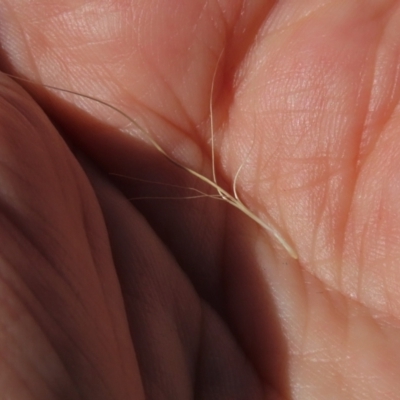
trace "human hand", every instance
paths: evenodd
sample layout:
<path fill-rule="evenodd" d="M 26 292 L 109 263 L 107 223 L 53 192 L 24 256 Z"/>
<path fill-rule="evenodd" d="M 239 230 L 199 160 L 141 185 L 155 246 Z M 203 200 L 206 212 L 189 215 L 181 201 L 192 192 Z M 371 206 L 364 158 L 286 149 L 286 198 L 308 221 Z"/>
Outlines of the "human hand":
<path fill-rule="evenodd" d="M 176 161 L 211 176 L 209 106 L 211 81 L 219 54 L 224 51 L 215 85 L 214 106 L 217 171 L 220 182 L 229 188 L 242 164 L 236 190 L 252 211 L 277 225 L 299 253 L 299 261 L 292 260 L 267 234 L 237 211 L 214 200 L 143 200 L 132 206 L 127 197 L 170 196 L 172 187 L 133 182 L 129 177 L 196 187 L 198 183 L 161 158 L 121 116 L 94 103 L 32 85 L 25 85 L 56 122 L 64 137 L 73 144 L 74 155 L 34 103 L 6 77 L 2 81 L 1 174 L 2 188 L 1 239 L 1 306 L 2 392 L 13 398 L 157 398 L 253 399 L 264 398 L 349 398 L 356 399 L 397 398 L 399 354 L 397 321 L 399 308 L 397 254 L 400 249 L 397 203 L 399 90 L 399 2 L 255 2 L 206 5 L 204 1 L 151 3 L 113 1 L 81 2 L 0 2 L 3 69 L 32 80 L 96 96 L 120 107 L 147 129 Z M 171 195 L 186 196 L 191 192 L 182 190 Z M 114 179 L 109 172 L 126 176 Z"/>

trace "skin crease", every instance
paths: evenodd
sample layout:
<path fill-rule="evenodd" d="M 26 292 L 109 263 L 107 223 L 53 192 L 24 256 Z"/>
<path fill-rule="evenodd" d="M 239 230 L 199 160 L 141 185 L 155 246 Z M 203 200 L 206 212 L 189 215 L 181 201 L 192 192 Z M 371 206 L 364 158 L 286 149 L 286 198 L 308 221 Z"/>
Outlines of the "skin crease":
<path fill-rule="evenodd" d="M 32 98 L 7 76 L 1 76 L 0 139 L 0 298 L 0 392 L 5 399 L 392 399 L 399 398 L 400 348 L 400 268 L 399 154 L 400 128 L 400 0 L 312 0 L 260 1 L 98 0 L 94 1 L 0 0 L 1 68 L 5 71 L 32 80 L 99 97 L 129 113 L 179 162 L 211 177 L 209 104 L 212 79 L 219 55 L 224 51 L 217 73 L 213 101 L 217 174 L 220 184 L 229 189 L 240 166 L 237 187 L 240 198 L 263 220 L 272 221 L 298 252 L 299 260 L 294 260 L 261 229 L 232 207 L 211 199 L 127 201 L 132 197 L 188 197 L 190 190 L 135 181 L 131 177 L 210 190 L 162 158 L 133 126 L 119 115 L 95 103 L 25 82 L 24 86 L 56 124 L 57 130 Z"/>

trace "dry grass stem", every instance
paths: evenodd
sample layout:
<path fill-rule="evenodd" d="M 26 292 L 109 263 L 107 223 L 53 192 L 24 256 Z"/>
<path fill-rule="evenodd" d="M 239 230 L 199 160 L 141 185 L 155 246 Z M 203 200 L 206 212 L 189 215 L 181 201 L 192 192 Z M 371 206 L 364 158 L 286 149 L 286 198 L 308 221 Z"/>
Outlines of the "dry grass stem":
<path fill-rule="evenodd" d="M 297 259 L 298 255 L 294 249 L 273 225 L 262 220 L 254 213 L 240 200 L 236 190 L 238 176 L 244 164 L 241 165 L 235 175 L 233 183 L 233 195 L 221 187 L 217 182 L 217 178 L 215 164 L 215 148 L 214 131 L 213 108 L 212 99 L 217 70 L 221 58 L 220 54 L 212 80 L 210 102 L 211 145 L 212 179 L 205 176 L 194 170 L 179 163 L 168 155 L 164 149 L 153 139 L 151 135 L 126 113 L 118 108 L 107 102 L 92 96 L 80 93 L 74 91 L 45 84 L 37 84 L 48 89 L 76 95 L 103 105 L 124 117 L 134 125 L 150 142 L 154 148 L 173 164 L 204 182 L 216 191 L 216 194 L 207 194 L 193 188 L 189 188 L 198 192 L 193 196 L 185 197 L 182 199 L 208 197 L 214 199 L 225 201 L 242 212 L 264 229 L 281 244 L 292 258 Z M 7 74 L 9 76 L 15 79 L 32 84 L 36 83 L 26 79 Z M 147 199 L 145 197 L 139 199 Z"/>

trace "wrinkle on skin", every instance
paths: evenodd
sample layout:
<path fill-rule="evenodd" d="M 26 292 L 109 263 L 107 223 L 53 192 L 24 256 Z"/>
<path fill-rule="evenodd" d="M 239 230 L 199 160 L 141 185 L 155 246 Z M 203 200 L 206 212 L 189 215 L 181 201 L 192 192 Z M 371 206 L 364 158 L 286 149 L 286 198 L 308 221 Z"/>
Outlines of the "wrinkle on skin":
<path fill-rule="evenodd" d="M 69 392 L 70 398 L 78 398 L 97 393 L 98 398 L 108 398 L 132 392 L 133 382 L 128 386 L 124 378 L 135 370 L 133 350 L 130 346 L 121 307 L 122 303 L 107 244 L 104 225 L 92 222 L 100 215 L 95 198 L 80 168 L 50 122 L 30 98 L 14 84 L 7 83 L 2 87 L 1 170 L 2 188 L 7 187 L 2 193 L 1 233 L 2 241 L 1 285 L 9 300 L 3 303 L 0 311 L 4 326 L 10 327 L 12 337 L 3 336 L 2 347 L 15 341 L 4 357 L 10 362 L 4 366 L 11 379 L 2 381 L 2 393 L 9 393 L 10 397 L 21 396 L 18 381 L 27 396 L 50 398 L 64 398 Z M 86 240 L 81 215 L 80 195 L 90 204 L 90 211 L 86 215 L 97 234 L 97 245 L 93 249 Z M 107 296 L 99 283 L 108 278 Z M 18 311 L 20 323 L 13 321 L 13 307 Z M 55 376 L 40 371 L 50 369 L 53 364 Z M 7 107 L 7 99 L 12 99 L 13 108 Z M 117 350 L 122 344 L 125 349 L 123 353 Z M 90 253 L 97 250 L 96 257 Z"/>
<path fill-rule="evenodd" d="M 213 67 L 222 47 L 226 47 L 221 74 L 217 76 L 215 101 L 217 168 L 222 184 L 232 182 L 249 148 L 254 148 L 237 178 L 238 194 L 251 209 L 275 222 L 293 243 L 300 256 L 300 265 L 291 259 L 260 230 L 223 205 L 172 203 L 138 205 L 163 246 L 177 263 L 172 270 L 182 278 L 191 294 L 207 302 L 233 346 L 225 355 L 236 354 L 248 377 L 247 384 L 259 393 L 260 380 L 265 391 L 286 398 L 395 398 L 399 392 L 398 289 L 399 218 L 398 203 L 399 58 L 400 38 L 398 34 L 400 11 L 399 1 L 315 1 L 222 1 L 205 11 L 203 1 L 179 2 L 165 20 L 163 1 L 97 1 L 98 10 L 77 18 L 80 1 L 64 8 L 64 18 L 69 17 L 69 24 L 38 29 L 33 21 L 45 21 L 41 10 L 57 16 L 60 2 L 8 3 L 9 15 L 3 1 L 0 35 L 8 66 L 27 77 L 32 69 L 43 82 L 95 95 L 128 110 L 182 162 L 210 172 L 207 117 Z M 30 87 L 62 125 L 67 135 L 108 171 L 173 183 L 185 183 L 189 180 L 169 167 L 142 143 L 114 128 L 127 124 L 101 108 L 70 97 Z M 140 187 L 119 181 L 121 189 L 128 198 Z M 88 40 L 82 27 L 94 22 L 108 29 L 92 29 Z M 102 10 L 118 10 L 109 21 Z M 146 375 L 150 386 L 162 385 L 162 377 L 154 382 Z M 141 23 L 128 27 L 128 16 Z M 168 25 L 181 27 L 168 35 Z M 124 298 L 132 287 L 125 281 Z M 78 121 L 81 128 L 72 127 L 71 121 Z M 201 253 L 191 251 L 197 242 Z M 211 346 L 209 355 L 221 348 Z M 134 313 L 128 313 L 128 320 L 134 321 Z M 174 383 L 179 381 L 179 374 L 173 374 Z"/>

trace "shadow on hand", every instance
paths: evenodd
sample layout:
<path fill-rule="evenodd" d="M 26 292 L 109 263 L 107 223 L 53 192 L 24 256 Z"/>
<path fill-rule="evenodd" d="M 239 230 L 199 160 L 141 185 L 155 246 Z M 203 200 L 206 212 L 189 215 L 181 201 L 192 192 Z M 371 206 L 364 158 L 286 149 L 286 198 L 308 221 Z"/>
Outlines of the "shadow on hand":
<path fill-rule="evenodd" d="M 159 393 L 175 395 L 182 392 L 175 387 L 180 381 L 177 375 L 184 375 L 196 398 L 237 399 L 276 398 L 277 394 L 284 398 L 290 398 L 287 348 L 274 301 L 254 249 L 256 234 L 254 224 L 228 205 L 206 198 L 191 200 L 137 200 L 134 206 L 123 198 L 158 197 L 184 197 L 190 195 L 187 186 L 210 192 L 204 183 L 196 182 L 184 171 L 171 164 L 161 155 L 142 142 L 109 126 L 37 85 L 23 83 L 25 87 L 44 108 L 82 164 L 97 194 L 106 221 L 117 274 L 119 278 L 132 338 L 148 398 L 156 398 Z M 104 172 L 100 180 L 92 171 L 99 168 Z M 183 188 L 146 183 L 142 180 L 178 186 Z M 91 162 L 84 161 L 87 156 Z"/>

